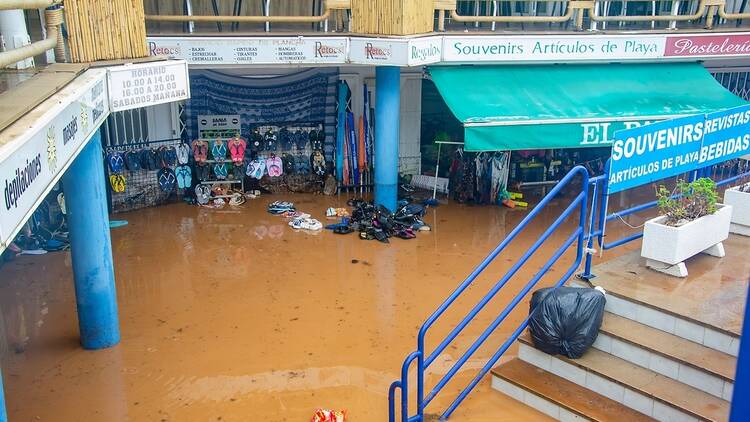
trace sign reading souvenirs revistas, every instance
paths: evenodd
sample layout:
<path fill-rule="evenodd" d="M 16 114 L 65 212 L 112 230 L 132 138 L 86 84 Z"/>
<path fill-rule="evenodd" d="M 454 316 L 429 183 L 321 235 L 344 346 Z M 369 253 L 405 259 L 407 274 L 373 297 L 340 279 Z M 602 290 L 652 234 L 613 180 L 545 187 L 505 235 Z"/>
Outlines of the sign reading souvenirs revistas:
<path fill-rule="evenodd" d="M 750 104 L 714 113 L 684 117 L 616 132 L 612 150 L 608 192 L 613 193 L 736 158 L 750 153 Z"/>
<path fill-rule="evenodd" d="M 7 245 L 48 190 L 61 176 L 89 139 L 109 114 L 106 86 L 106 74 L 104 70 L 93 69 L 88 71 L 45 102 L 41 107 L 48 106 L 47 111 L 41 116 L 23 118 L 4 130 L 0 136 L 0 186 L 3 192 L 0 208 L 0 244 Z"/>
<path fill-rule="evenodd" d="M 341 37 L 190 37 L 149 37 L 147 42 L 151 56 L 165 55 L 185 60 L 192 65 L 270 64 L 296 64 L 300 63 L 323 64 L 343 64 L 347 62 L 348 38 Z"/>
<path fill-rule="evenodd" d="M 112 67 L 108 69 L 108 82 L 111 112 L 120 111 L 189 99 L 189 79 L 187 63 L 183 60 L 167 61 L 161 61 Z"/>

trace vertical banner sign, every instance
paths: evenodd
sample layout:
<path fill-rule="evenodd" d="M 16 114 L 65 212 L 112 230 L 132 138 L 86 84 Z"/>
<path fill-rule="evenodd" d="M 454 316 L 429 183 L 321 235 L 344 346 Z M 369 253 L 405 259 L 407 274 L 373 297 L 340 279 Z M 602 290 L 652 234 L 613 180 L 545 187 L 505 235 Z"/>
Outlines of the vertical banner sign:
<path fill-rule="evenodd" d="M 750 104 L 704 115 L 689 116 L 616 132 L 612 146 L 611 163 L 608 187 L 608 193 L 614 193 L 740 157 L 750 153 Z"/>
<path fill-rule="evenodd" d="M 120 111 L 172 102 L 188 99 L 190 97 L 188 67 L 184 59 L 175 61 L 162 61 L 113 67 L 108 69 L 108 82 L 110 101 L 110 107 L 112 112 Z"/>

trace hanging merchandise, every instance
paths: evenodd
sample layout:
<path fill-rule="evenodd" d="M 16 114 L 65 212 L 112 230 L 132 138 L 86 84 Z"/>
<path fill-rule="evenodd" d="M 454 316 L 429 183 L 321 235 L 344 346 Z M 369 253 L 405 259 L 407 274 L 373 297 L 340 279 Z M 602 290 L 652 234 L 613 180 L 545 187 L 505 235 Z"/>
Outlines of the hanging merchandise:
<path fill-rule="evenodd" d="M 177 156 L 175 148 L 172 146 L 163 146 L 158 149 L 161 160 L 161 166 L 171 167 L 175 165 L 177 161 Z"/>
<path fill-rule="evenodd" d="M 367 85 L 363 85 L 364 103 L 364 112 L 363 112 L 365 136 L 364 135 L 365 143 L 364 154 L 365 154 L 367 166 L 366 165 L 368 172 L 370 169 L 372 164 L 373 138 L 374 132 L 370 126 L 372 122 L 371 115 L 369 93 Z"/>
<path fill-rule="evenodd" d="M 281 158 L 272 154 L 267 160 L 266 164 L 269 177 L 280 177 L 283 173 L 283 164 Z"/>
<path fill-rule="evenodd" d="M 263 136 L 260 132 L 259 128 L 256 127 L 252 132 L 250 138 L 250 149 L 254 152 L 258 152 L 262 149 L 263 145 Z"/>
<path fill-rule="evenodd" d="M 358 139 L 358 167 L 361 174 L 367 170 L 366 162 L 365 141 L 364 116 L 360 116 L 359 122 Z"/>
<path fill-rule="evenodd" d="M 122 174 L 112 174 L 109 178 L 111 187 L 114 192 L 119 193 L 125 192 L 126 186 L 126 180 Z"/>
<path fill-rule="evenodd" d="M 245 140 L 238 135 L 240 134 L 236 134 L 232 139 L 228 141 L 229 147 L 230 156 L 232 161 L 235 165 L 240 165 L 243 163 L 245 156 L 245 152 L 247 144 Z"/>
<path fill-rule="evenodd" d="M 211 148 L 211 154 L 214 160 L 219 161 L 223 161 L 226 159 L 227 149 L 226 144 L 221 138 L 217 138 L 214 142 Z"/>
<path fill-rule="evenodd" d="M 175 170 L 175 174 L 177 182 L 177 187 L 180 189 L 190 188 L 192 184 L 192 172 L 190 167 L 186 165 L 180 165 L 182 166 L 177 166 Z"/>
<path fill-rule="evenodd" d="M 326 169 L 325 158 L 321 150 L 317 150 L 312 153 L 311 159 L 311 166 L 314 173 L 320 176 L 325 175 Z"/>
<path fill-rule="evenodd" d="M 202 205 L 208 204 L 210 200 L 211 194 L 211 189 L 206 185 L 200 184 L 195 187 L 195 191 L 197 202 Z"/>
<path fill-rule="evenodd" d="M 132 172 L 141 170 L 140 156 L 137 151 L 129 151 L 125 153 L 125 163 L 128 170 Z"/>
<path fill-rule="evenodd" d="M 264 133 L 264 151 L 277 151 L 277 137 L 275 132 L 270 128 Z"/>
<path fill-rule="evenodd" d="M 167 192 L 171 192 L 175 189 L 176 179 L 175 174 L 173 170 L 167 167 L 164 167 L 158 171 L 157 176 L 159 185 L 162 191 Z"/>
<path fill-rule="evenodd" d="M 207 181 L 209 178 L 210 168 L 208 164 L 204 163 L 201 163 L 196 165 L 196 175 L 199 181 Z"/>
<path fill-rule="evenodd" d="M 109 165 L 111 172 L 116 173 L 121 173 L 124 169 L 125 164 L 124 159 L 121 153 L 116 151 L 108 153 L 107 161 Z"/>
<path fill-rule="evenodd" d="M 292 174 L 294 173 L 296 168 L 295 165 L 295 160 L 293 155 L 288 153 L 284 153 L 282 156 L 283 166 L 283 171 L 288 174 Z"/>
<path fill-rule="evenodd" d="M 148 161 L 148 169 L 152 171 L 156 171 L 162 168 L 162 162 L 161 155 L 158 149 L 154 148 L 149 150 Z"/>
<path fill-rule="evenodd" d="M 343 182 L 345 177 L 344 176 L 345 149 L 344 148 L 346 132 L 345 124 L 346 120 L 346 106 L 349 88 L 345 81 L 341 81 L 338 86 L 337 116 L 338 114 L 337 123 L 335 153 L 335 158 L 336 176 L 339 181 Z"/>
<path fill-rule="evenodd" d="M 190 148 L 187 144 L 183 143 L 179 143 L 176 148 L 177 161 L 181 166 L 189 163 Z M 127 156 L 126 159 L 127 162 Z"/>
<path fill-rule="evenodd" d="M 293 133 L 289 131 L 287 127 L 280 128 L 278 135 L 278 139 L 282 149 L 287 150 L 291 150 L 294 145 L 294 138 Z"/>
<path fill-rule="evenodd" d="M 355 185 L 359 185 L 359 178 L 360 178 L 357 154 L 358 154 L 357 147 L 358 142 L 357 139 L 355 122 L 353 112 L 347 112 L 347 125 L 348 133 L 347 140 L 349 144 L 349 163 L 351 171 L 351 181 Z"/>
<path fill-rule="evenodd" d="M 227 164 L 222 162 L 220 163 L 217 162 L 214 166 L 213 169 L 215 177 L 220 180 L 224 180 L 227 178 L 228 174 L 228 169 Z"/>
<path fill-rule="evenodd" d="M 304 150 L 309 141 L 309 135 L 305 133 L 302 129 L 298 129 L 295 133 L 295 145 L 298 150 Z"/>
<path fill-rule="evenodd" d="M 208 142 L 204 140 L 198 140 L 193 141 L 192 145 L 192 149 L 194 157 L 195 162 L 200 164 L 204 164 L 208 158 Z"/>

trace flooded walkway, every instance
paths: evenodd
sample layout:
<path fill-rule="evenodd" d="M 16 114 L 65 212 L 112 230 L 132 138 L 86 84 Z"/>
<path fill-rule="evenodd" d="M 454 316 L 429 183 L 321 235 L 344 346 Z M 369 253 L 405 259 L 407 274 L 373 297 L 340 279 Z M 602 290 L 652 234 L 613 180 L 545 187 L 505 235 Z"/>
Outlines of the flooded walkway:
<path fill-rule="evenodd" d="M 139 420 L 308 421 L 316 407 L 346 409 L 350 421 L 387 421 L 387 386 L 397 378 L 403 358 L 415 348 L 418 328 L 434 309 L 527 213 L 523 210 L 448 204 L 429 210 L 425 220 L 434 229 L 411 240 L 392 239 L 390 244 L 360 240 L 356 235 L 293 231 L 282 218 L 265 213 L 265 205 L 272 200 L 289 200 L 326 224 L 324 209 L 330 206 L 345 206 L 346 198 L 278 194 L 253 200 L 238 208 L 215 210 L 177 204 L 116 215 L 130 224 L 112 231 L 122 335 L 122 343 L 113 349 L 93 352 L 80 349 L 69 253 L 23 256 L 3 266 L 0 279 L 1 343 L 8 415 L 12 421 L 114 421 Z M 428 347 L 433 347 L 557 216 L 560 208 L 549 208 L 508 252 L 500 256 L 428 336 Z M 552 253 L 552 245 L 533 258 L 432 366 L 428 389 L 444 373 Z M 450 420 L 460 421 L 548 420 L 545 416 L 490 389 L 487 378 Z M 526 305 L 520 306 L 427 410 L 441 412 L 527 313 Z M 543 280 L 543 285 L 555 282 L 573 258 L 569 256 Z M 565 229 L 555 235 L 556 247 L 570 232 Z"/>

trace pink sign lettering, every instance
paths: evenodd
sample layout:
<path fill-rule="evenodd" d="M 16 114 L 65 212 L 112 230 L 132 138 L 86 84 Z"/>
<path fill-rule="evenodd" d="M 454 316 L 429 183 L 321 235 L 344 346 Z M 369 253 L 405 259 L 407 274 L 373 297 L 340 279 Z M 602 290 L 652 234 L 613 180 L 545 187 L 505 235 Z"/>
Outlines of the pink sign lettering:
<path fill-rule="evenodd" d="M 682 56 L 720 56 L 743 55 L 750 55 L 750 35 L 716 35 L 714 36 L 673 36 L 667 37 L 665 52 L 665 56 L 669 57 Z"/>

